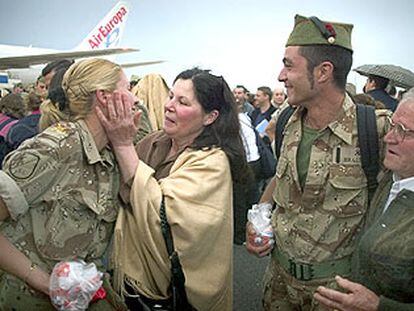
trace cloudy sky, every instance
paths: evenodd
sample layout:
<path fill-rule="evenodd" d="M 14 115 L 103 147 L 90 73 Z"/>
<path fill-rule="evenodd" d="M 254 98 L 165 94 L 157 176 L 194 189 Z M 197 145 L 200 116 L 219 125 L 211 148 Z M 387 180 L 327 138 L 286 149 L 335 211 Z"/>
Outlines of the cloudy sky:
<path fill-rule="evenodd" d="M 324 20 L 339 21 L 354 24 L 353 38 L 354 56 L 354 67 L 365 64 L 378 63 L 399 65 L 414 71 L 413 53 L 414 41 L 414 20 L 411 15 L 414 10 L 414 1 L 408 0 L 348 0 L 314 1 L 296 0 L 209 0 L 205 1 L 189 0 L 129 0 L 131 11 L 121 44 L 125 46 L 139 48 L 141 52 L 118 56 L 117 62 L 131 62 L 155 60 L 167 60 L 164 64 L 133 68 L 126 71 L 128 75 L 135 74 L 142 76 L 153 72 L 162 74 L 169 84 L 180 71 L 195 66 L 212 69 L 214 73 L 223 75 L 231 86 L 243 84 L 253 91 L 264 84 L 274 88 L 281 67 L 285 41 L 293 26 L 294 15 L 298 13 L 307 16 L 315 15 Z M 0 0 L 0 42 L 4 44 L 12 44 L 59 49 L 70 49 L 76 46 L 111 8 L 118 1 L 112 0 L 36 0 Z M 349 81 L 357 85 L 357 92 L 361 91 L 365 79 L 353 72 L 349 77 Z"/>

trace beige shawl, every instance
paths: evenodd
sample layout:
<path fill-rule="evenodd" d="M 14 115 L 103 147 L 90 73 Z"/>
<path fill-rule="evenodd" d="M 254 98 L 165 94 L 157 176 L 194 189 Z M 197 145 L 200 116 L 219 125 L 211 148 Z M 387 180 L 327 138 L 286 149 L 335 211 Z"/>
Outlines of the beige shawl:
<path fill-rule="evenodd" d="M 140 160 L 131 191 L 131 199 L 132 211 L 120 210 L 115 230 L 115 259 L 116 287 L 122 291 L 124 280 L 148 298 L 161 299 L 169 296 L 168 289 L 170 281 L 170 266 L 164 240 L 161 232 L 159 212 L 162 193 L 165 197 L 166 212 L 171 228 L 176 250 L 178 252 L 186 279 L 186 289 L 190 303 L 199 310 L 232 310 L 232 242 L 233 238 L 232 211 L 232 186 L 229 162 L 224 152 L 218 149 L 202 151 L 184 151 L 177 159 L 172 168 L 169 176 L 159 181 L 152 177 L 154 170 Z"/>
<path fill-rule="evenodd" d="M 160 74 L 149 74 L 144 76 L 132 90 L 132 92 L 147 108 L 149 117 L 153 130 L 159 130 L 163 128 L 164 116 L 164 106 L 168 99 L 168 95 L 169 89 L 165 81 Z"/>

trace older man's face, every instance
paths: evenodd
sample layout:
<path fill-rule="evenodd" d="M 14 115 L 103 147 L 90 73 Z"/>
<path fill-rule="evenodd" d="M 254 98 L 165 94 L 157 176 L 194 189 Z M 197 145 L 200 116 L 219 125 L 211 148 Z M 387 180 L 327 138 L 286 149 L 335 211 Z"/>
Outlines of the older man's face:
<path fill-rule="evenodd" d="M 390 169 L 401 178 L 414 177 L 414 100 L 400 103 L 392 117 L 392 125 L 391 129 L 384 138 L 386 145 L 386 152 L 384 161 L 384 165 L 389 169 Z"/>
<path fill-rule="evenodd" d="M 284 89 L 282 88 L 275 88 L 273 92 L 273 99 L 274 103 L 278 105 L 278 106 L 282 105 L 285 99 Z"/>

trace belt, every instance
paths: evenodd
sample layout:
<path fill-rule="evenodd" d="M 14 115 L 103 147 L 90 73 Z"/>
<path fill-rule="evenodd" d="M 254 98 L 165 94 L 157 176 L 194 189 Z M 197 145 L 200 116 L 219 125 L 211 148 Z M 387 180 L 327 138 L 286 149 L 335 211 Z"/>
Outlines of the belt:
<path fill-rule="evenodd" d="M 350 256 L 345 257 L 340 259 L 321 262 L 309 263 L 300 262 L 290 257 L 278 249 L 276 247 L 274 254 L 280 265 L 288 273 L 292 276 L 301 281 L 308 281 L 316 279 L 327 278 L 331 278 L 337 275 L 349 275 L 351 268 L 351 260 Z"/>

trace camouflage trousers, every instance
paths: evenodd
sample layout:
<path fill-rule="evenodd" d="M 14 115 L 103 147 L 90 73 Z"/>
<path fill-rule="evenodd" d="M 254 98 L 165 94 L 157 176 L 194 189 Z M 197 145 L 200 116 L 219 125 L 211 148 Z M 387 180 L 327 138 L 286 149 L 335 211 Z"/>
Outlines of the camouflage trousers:
<path fill-rule="evenodd" d="M 48 296 L 42 293 L 35 291 L 16 279 L 4 273 L 0 278 L 0 310 L 5 311 L 18 311 L 37 310 L 41 311 L 56 310 L 53 305 L 52 305 Z M 115 311 L 113 310 L 122 311 L 127 310 L 126 306 L 118 294 L 117 295 L 110 285 L 108 279 L 105 277 L 103 286 L 107 294 L 106 298 L 103 300 L 99 300 L 89 305 L 87 310 L 94 311 Z"/>
<path fill-rule="evenodd" d="M 295 278 L 288 273 L 281 267 L 276 259 L 272 258 L 269 263 L 264 276 L 263 287 L 263 307 L 265 311 L 318 311 L 322 310 L 326 311 L 326 308 L 319 305 L 317 301 L 313 299 L 313 295 L 317 287 L 322 285 L 334 289 L 338 289 L 338 286 L 333 278 L 325 279 L 318 279 L 307 281 L 301 281 Z"/>

